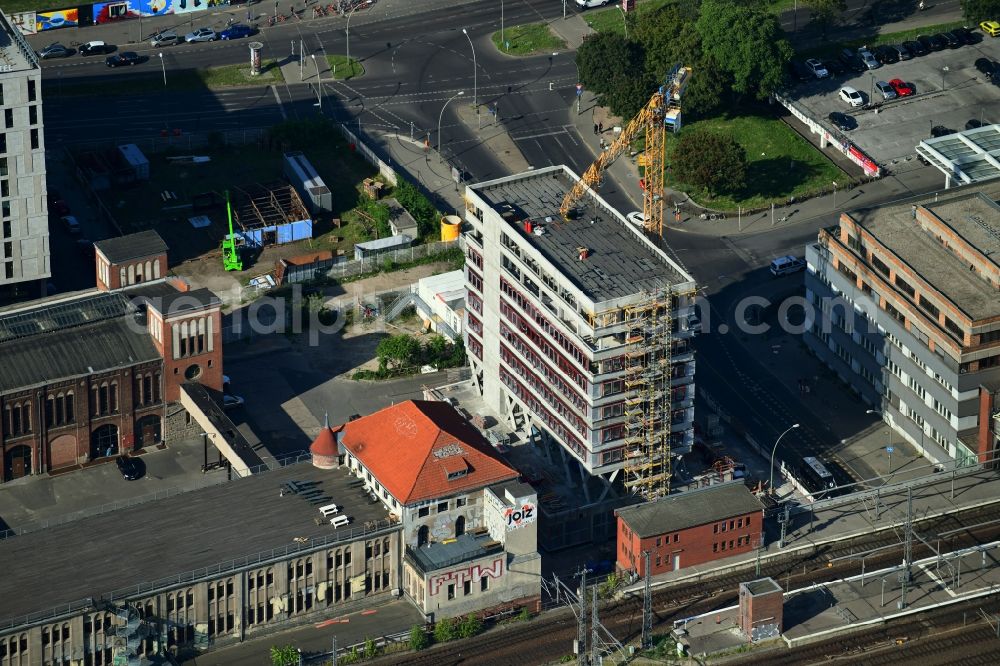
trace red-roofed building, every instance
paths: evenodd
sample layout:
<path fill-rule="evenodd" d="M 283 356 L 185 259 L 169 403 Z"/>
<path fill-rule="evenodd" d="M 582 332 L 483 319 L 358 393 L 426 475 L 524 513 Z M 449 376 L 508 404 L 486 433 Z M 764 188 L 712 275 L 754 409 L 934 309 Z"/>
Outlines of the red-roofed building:
<path fill-rule="evenodd" d="M 383 503 L 402 523 L 404 545 L 403 591 L 428 617 L 451 616 L 503 607 L 536 606 L 540 600 L 540 556 L 537 550 L 536 496 L 532 488 L 518 481 L 518 473 L 498 458 L 481 434 L 448 403 L 435 401 L 406 401 L 328 431 L 345 457 L 345 465 L 363 482 L 368 493 Z M 328 443 L 322 431 L 315 445 L 319 449 Z"/>

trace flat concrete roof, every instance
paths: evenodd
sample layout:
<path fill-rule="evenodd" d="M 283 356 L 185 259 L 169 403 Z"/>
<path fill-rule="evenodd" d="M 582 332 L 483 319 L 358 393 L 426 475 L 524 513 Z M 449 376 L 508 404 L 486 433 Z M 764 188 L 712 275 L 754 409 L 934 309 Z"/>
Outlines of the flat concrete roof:
<path fill-rule="evenodd" d="M 453 539 L 449 539 L 443 542 L 427 544 L 416 549 L 408 549 L 408 552 L 425 573 L 441 569 L 465 561 L 478 558 L 493 552 L 498 552 L 502 550 L 502 544 L 493 540 L 487 531 L 479 533 L 465 533 Z"/>
<path fill-rule="evenodd" d="M 37 57 L 34 51 L 27 42 L 18 28 L 13 25 L 5 12 L 0 14 L 0 64 L 9 67 L 8 71 L 12 72 L 39 69 Z"/>
<path fill-rule="evenodd" d="M 614 512 L 641 538 L 656 536 L 763 510 L 763 505 L 740 480 L 675 494 L 653 501 L 619 509 Z"/>
<path fill-rule="evenodd" d="M 967 230 L 971 236 L 968 240 L 974 247 L 983 248 L 990 245 L 988 228 L 998 229 L 996 208 L 979 199 L 977 192 L 994 202 L 1000 197 L 1000 180 L 989 183 L 970 187 L 969 191 L 936 203 L 933 196 L 924 200 L 916 199 L 895 205 L 849 211 L 848 215 L 916 273 L 974 321 L 1000 315 L 1000 292 L 986 280 L 970 270 L 968 264 L 943 246 L 931 233 L 921 230 L 912 217 L 911 206 L 915 204 L 926 208 L 932 213 L 944 216 L 944 221 L 963 237 Z M 964 210 L 993 211 L 982 218 L 983 228 L 960 213 Z M 991 260 L 995 263 L 1000 244 L 994 239 Z"/>
<path fill-rule="evenodd" d="M 924 204 L 924 208 L 930 211 L 959 235 L 991 263 L 1000 270 L 1000 204 L 982 192 L 976 192 L 966 196 L 962 196 L 934 203 Z"/>
<path fill-rule="evenodd" d="M 946 175 L 956 179 L 962 184 L 966 184 L 1000 177 L 1000 124 L 992 124 L 943 136 L 922 140 L 916 148 L 917 153 L 925 158 Z"/>
<path fill-rule="evenodd" d="M 470 186 L 472 190 L 500 214 L 511 210 L 510 228 L 527 240 L 562 274 L 595 303 L 692 282 L 693 278 L 675 264 L 658 248 L 642 236 L 642 231 L 628 223 L 591 191 L 581 198 L 582 212 L 576 221 L 563 221 L 559 211 L 564 197 L 575 182 L 565 166 L 555 166 Z M 527 234 L 523 222 L 526 218 L 545 229 L 543 235 Z M 590 255 L 582 261 L 579 257 L 579 248 L 586 248 Z"/>
<path fill-rule="evenodd" d="M 0 577 L 0 628 L 5 628 L 10 620 L 87 598 L 96 598 L 150 583 L 169 584 L 167 580 L 197 569 L 258 556 L 269 557 L 271 550 L 308 549 L 312 539 L 334 538 L 344 541 L 362 536 L 366 521 L 385 520 L 388 515 L 381 503 L 372 503 L 364 492 L 362 483 L 343 469 L 322 471 L 308 463 L 299 463 L 261 474 L 25 534 L 0 541 L 0 561 L 4 562 L 4 575 Z M 317 525 L 318 507 L 333 502 L 343 507 L 339 513 L 352 519 L 350 525 L 336 529 L 328 523 Z M 281 487 L 291 480 L 321 490 L 314 502 L 288 492 L 279 497 Z"/>

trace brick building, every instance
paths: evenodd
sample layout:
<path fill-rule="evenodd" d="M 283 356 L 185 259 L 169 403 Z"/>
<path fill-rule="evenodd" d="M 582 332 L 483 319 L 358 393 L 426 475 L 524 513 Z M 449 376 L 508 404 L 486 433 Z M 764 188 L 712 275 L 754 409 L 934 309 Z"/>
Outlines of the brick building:
<path fill-rule="evenodd" d="M 156 445 L 189 422 L 184 410 L 176 406 L 183 382 L 197 382 L 216 390 L 222 390 L 221 301 L 206 289 L 182 292 L 161 277 L 116 290 L 98 289 L 58 296 L 0 309 L 0 447 L 3 457 L 0 482 L 74 466 Z M 135 235 L 140 246 L 150 246 L 149 232 Z M 116 239 L 118 246 L 127 247 L 131 236 Z M 119 264 L 108 263 L 107 269 L 117 275 Z M 157 254 L 163 266 L 166 273 L 166 254 Z"/>
<path fill-rule="evenodd" d="M 98 289 L 105 291 L 118 289 L 136 284 L 157 280 L 166 276 L 168 247 L 157 232 L 150 230 L 119 237 L 95 242 L 95 269 Z"/>
<path fill-rule="evenodd" d="M 806 296 L 815 317 L 804 337 L 806 344 L 868 403 L 878 408 L 887 422 L 927 458 L 936 463 L 967 465 L 987 460 L 994 445 L 988 435 L 990 414 L 982 408 L 990 387 L 1000 382 L 1000 204 L 1000 186 L 995 181 L 963 188 L 961 193 L 925 196 L 894 204 L 842 213 L 838 226 L 820 231 L 817 242 L 807 247 Z"/>
<path fill-rule="evenodd" d="M 618 523 L 617 564 L 619 571 L 633 571 L 642 577 L 645 573 L 643 552 L 650 552 L 651 576 L 751 551 L 761 545 L 763 537 L 763 505 L 740 480 L 672 495 L 658 500 L 616 510 Z"/>
<path fill-rule="evenodd" d="M 340 426 L 333 433 L 346 467 L 364 483 L 364 488 L 402 524 L 403 593 L 428 617 L 452 616 L 504 606 L 537 605 L 540 599 L 541 558 L 537 550 L 537 499 L 533 488 L 519 482 L 517 472 L 496 458 L 480 432 L 446 402 L 418 400 L 401 403 Z M 320 436 L 312 449 L 322 465 L 330 463 L 330 438 Z"/>

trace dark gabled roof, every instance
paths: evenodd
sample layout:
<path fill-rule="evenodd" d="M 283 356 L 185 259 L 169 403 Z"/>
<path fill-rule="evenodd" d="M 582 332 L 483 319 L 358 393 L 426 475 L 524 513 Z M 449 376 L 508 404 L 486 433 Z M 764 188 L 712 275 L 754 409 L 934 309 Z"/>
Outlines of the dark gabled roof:
<path fill-rule="evenodd" d="M 160 359 L 140 317 L 131 315 L 53 331 L 0 343 L 0 394 L 37 385 Z"/>
<path fill-rule="evenodd" d="M 162 254 L 168 251 L 168 246 L 155 230 L 147 230 L 119 237 L 98 241 L 94 244 L 111 263 L 121 263 L 129 260 Z"/>
<path fill-rule="evenodd" d="M 641 538 L 656 536 L 706 524 L 736 516 L 763 510 L 763 505 L 746 487 L 741 480 L 668 496 L 665 498 L 616 510 L 616 514 Z"/>
<path fill-rule="evenodd" d="M 166 317 L 183 314 L 199 310 L 208 307 L 221 304 L 221 300 L 210 290 L 206 288 L 201 288 L 185 292 L 177 290 L 171 287 L 170 289 L 163 289 L 157 294 L 138 294 L 141 299 L 147 302 L 149 306 L 156 310 Z"/>

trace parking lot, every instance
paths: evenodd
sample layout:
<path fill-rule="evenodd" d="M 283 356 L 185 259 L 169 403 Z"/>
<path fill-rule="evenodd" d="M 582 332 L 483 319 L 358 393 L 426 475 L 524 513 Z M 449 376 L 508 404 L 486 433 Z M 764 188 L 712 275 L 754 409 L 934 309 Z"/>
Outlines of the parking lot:
<path fill-rule="evenodd" d="M 1000 38 L 993 38 L 976 31 L 983 38 L 976 44 L 933 52 L 859 74 L 852 71 L 822 79 L 799 83 L 787 93 L 800 109 L 829 129 L 834 137 L 846 137 L 881 165 L 890 165 L 915 157 L 915 147 L 920 141 L 930 137 L 932 127 L 942 126 L 955 131 L 963 131 L 969 121 L 1000 122 L 1000 75 L 989 81 L 974 66 L 975 60 L 986 57 L 996 63 L 1000 60 Z M 901 79 L 914 88 L 914 95 L 884 101 L 875 86 L 877 82 Z M 839 91 L 844 86 L 851 86 L 860 92 L 866 105 L 874 101 L 879 108 L 853 108 L 840 98 Z M 856 127 L 845 132 L 838 131 L 827 117 L 834 111 L 844 113 L 858 123 Z"/>

